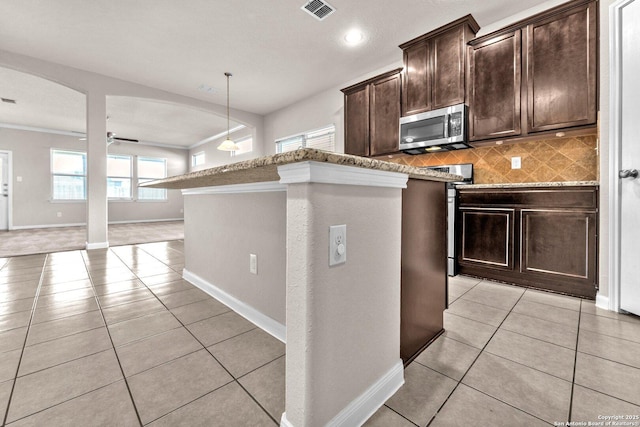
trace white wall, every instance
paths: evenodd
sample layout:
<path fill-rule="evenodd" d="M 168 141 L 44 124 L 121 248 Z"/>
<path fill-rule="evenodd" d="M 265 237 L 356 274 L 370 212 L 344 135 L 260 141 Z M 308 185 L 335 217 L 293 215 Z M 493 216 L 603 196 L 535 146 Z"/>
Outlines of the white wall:
<path fill-rule="evenodd" d="M 51 162 L 50 153 L 52 148 L 77 150 L 87 152 L 87 141 L 81 141 L 76 137 L 40 132 L 0 128 L 0 149 L 13 151 L 13 228 L 29 228 L 43 226 L 57 226 L 86 223 L 86 202 L 51 202 Z M 182 218 L 183 214 L 179 211 L 183 208 L 182 194 L 176 190 L 169 190 L 167 202 L 109 202 L 109 222 L 122 222 Z M 187 151 L 149 146 L 127 144 L 113 145 L 109 147 L 109 154 L 127 154 L 167 158 L 168 174 L 181 174 L 187 171 Z M 18 182 L 17 177 L 21 177 L 22 181 Z M 59 211 L 63 216 L 57 217 Z"/>
<path fill-rule="evenodd" d="M 233 141 L 238 141 L 247 137 L 253 137 L 253 152 L 237 155 L 232 157 L 229 152 L 221 151 L 217 149 L 219 144 L 226 139 L 226 135 L 217 139 L 190 149 L 189 152 L 189 171 L 195 171 L 223 165 L 259 157 L 263 155 L 263 144 L 259 143 L 256 137 L 256 129 L 247 127 L 231 134 L 230 137 Z M 191 159 L 193 155 L 201 152 L 205 152 L 205 164 L 195 167 L 191 166 Z"/>

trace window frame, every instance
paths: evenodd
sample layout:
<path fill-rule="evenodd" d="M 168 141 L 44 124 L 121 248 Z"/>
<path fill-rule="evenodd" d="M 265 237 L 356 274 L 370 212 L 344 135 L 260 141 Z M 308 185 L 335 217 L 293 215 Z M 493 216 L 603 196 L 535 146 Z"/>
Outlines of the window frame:
<path fill-rule="evenodd" d="M 108 197 L 108 184 L 107 187 L 107 197 L 108 201 L 133 201 L 133 182 L 134 178 L 133 167 L 133 157 L 135 156 L 124 154 L 107 154 L 107 163 L 110 156 L 111 157 L 115 157 L 128 158 L 130 163 L 129 166 L 129 177 L 125 176 L 109 175 L 108 164 L 107 165 L 107 184 L 110 178 L 129 179 L 130 183 L 129 190 L 129 197 Z"/>
<path fill-rule="evenodd" d="M 246 141 L 251 140 L 251 149 L 247 151 L 237 152 L 241 150 L 235 151 L 231 151 L 230 157 L 234 157 L 247 154 L 253 152 L 253 135 L 249 135 L 247 136 L 242 138 L 236 141 L 236 144 L 239 145 Z"/>
<path fill-rule="evenodd" d="M 191 159 L 191 165 L 192 167 L 196 167 L 204 165 L 206 161 L 206 154 L 204 150 L 196 153 L 192 154 Z M 201 155 L 202 157 L 202 163 L 196 163 L 196 158 Z"/>
<path fill-rule="evenodd" d="M 168 196 L 167 189 L 151 189 L 154 190 L 163 190 L 163 198 L 140 198 L 141 191 L 147 190 L 139 185 L 142 183 L 159 179 L 167 178 L 167 171 L 168 167 L 167 163 L 167 158 L 160 157 L 140 156 L 136 156 L 136 189 L 137 187 L 136 196 L 136 201 L 141 202 L 168 202 Z M 164 178 L 156 177 L 144 177 L 139 175 L 140 167 L 140 161 L 144 161 L 149 160 L 153 161 L 162 160 L 164 164 Z"/>
<path fill-rule="evenodd" d="M 335 123 L 322 127 L 286 137 L 277 139 L 275 140 L 276 148 L 276 154 L 280 154 L 286 152 L 309 147 L 308 146 L 308 141 L 317 138 L 317 136 L 311 138 L 308 136 L 327 131 L 321 134 L 322 137 L 326 134 L 330 134 L 332 139 L 332 152 L 335 152 L 335 140 L 336 128 Z M 299 147 L 294 149 L 283 151 L 282 150 L 286 143 L 300 143 Z"/>
<path fill-rule="evenodd" d="M 87 153 L 83 151 L 70 149 L 66 149 L 50 148 L 50 174 L 51 178 L 50 185 L 50 201 L 56 203 L 77 203 L 86 202 L 87 198 Z M 74 199 L 62 198 L 55 198 L 55 176 L 74 177 L 83 177 L 83 197 Z M 83 174 L 56 173 L 54 170 L 54 158 L 56 153 L 62 153 L 81 154 L 83 161 Z"/>

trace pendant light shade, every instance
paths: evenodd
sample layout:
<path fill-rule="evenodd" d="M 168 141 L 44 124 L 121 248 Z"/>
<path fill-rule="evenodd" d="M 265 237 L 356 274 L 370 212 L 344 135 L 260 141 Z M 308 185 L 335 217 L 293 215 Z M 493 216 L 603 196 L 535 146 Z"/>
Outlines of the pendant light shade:
<path fill-rule="evenodd" d="M 229 125 L 230 118 L 229 109 L 229 78 L 233 75 L 230 73 L 225 71 L 225 75 L 227 79 L 227 137 L 217 148 L 218 150 L 225 151 L 234 151 L 239 150 L 239 146 L 233 142 L 230 138 L 229 133 L 230 126 Z"/>

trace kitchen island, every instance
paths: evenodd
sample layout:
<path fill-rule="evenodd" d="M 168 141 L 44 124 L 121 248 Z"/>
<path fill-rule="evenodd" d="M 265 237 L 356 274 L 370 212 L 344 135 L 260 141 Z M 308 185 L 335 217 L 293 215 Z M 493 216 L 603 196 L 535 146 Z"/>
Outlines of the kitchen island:
<path fill-rule="evenodd" d="M 185 263 L 184 278 L 207 292 L 286 344 L 286 407 L 281 426 L 359 425 L 375 412 L 404 382 L 401 354 L 401 317 L 405 301 L 412 312 L 428 312 L 441 319 L 446 297 L 445 211 L 446 207 L 445 182 L 454 181 L 457 176 L 377 160 L 310 149 L 303 149 L 154 181 L 145 186 L 182 189 L 185 196 Z M 401 298 L 401 282 L 437 281 L 441 293 L 433 298 Z M 346 229 L 339 241 L 330 240 L 329 227 L 344 224 Z M 415 334 L 425 320 L 420 317 L 411 328 Z M 406 292 L 414 292 L 421 286 L 408 286 Z M 342 258 L 344 262 L 330 265 L 330 261 Z"/>

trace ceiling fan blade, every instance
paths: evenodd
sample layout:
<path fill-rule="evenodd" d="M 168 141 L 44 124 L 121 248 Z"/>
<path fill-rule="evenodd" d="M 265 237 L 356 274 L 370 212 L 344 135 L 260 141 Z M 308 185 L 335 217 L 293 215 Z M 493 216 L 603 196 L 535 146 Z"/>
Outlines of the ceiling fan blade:
<path fill-rule="evenodd" d="M 133 142 L 137 143 L 140 141 L 136 139 L 123 138 L 121 137 L 114 136 L 113 139 L 116 140 L 129 142 Z"/>

